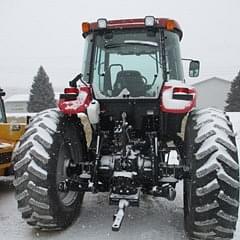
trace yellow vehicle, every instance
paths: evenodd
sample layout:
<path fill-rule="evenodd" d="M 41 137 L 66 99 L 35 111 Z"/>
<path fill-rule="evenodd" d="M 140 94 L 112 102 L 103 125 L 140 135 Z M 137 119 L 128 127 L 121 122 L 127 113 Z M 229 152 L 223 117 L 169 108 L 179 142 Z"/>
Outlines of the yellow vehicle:
<path fill-rule="evenodd" d="M 26 124 L 24 123 L 16 123 L 18 124 L 12 123 L 7 123 L 7 121 L 4 104 L 3 99 L 2 97 L 5 96 L 5 92 L 0 88 L 0 176 L 5 176 L 11 174 L 12 170 L 11 157 L 13 150 L 17 142 L 23 133 L 24 133 Z"/>

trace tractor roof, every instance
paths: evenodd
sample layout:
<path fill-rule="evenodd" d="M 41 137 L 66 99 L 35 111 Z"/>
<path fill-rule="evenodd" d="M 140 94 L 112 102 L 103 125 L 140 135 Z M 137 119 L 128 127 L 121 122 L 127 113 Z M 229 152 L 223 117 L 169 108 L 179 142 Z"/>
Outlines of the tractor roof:
<path fill-rule="evenodd" d="M 98 31 L 105 29 L 125 29 L 148 28 L 149 26 L 146 25 L 146 19 L 152 16 L 148 16 L 144 18 L 132 19 L 108 20 L 103 18 L 100 19 L 96 22 L 91 23 L 85 22 L 82 23 L 82 27 L 83 35 L 84 37 L 91 32 Z M 181 40 L 182 38 L 183 33 L 177 21 L 171 19 L 165 18 L 154 18 L 152 17 L 154 20 L 154 25 L 150 26 L 150 27 L 155 28 L 163 28 L 167 30 L 176 32 Z M 101 27 L 103 26 L 103 21 L 105 21 L 105 27 Z M 102 24 L 102 26 L 99 25 Z"/>

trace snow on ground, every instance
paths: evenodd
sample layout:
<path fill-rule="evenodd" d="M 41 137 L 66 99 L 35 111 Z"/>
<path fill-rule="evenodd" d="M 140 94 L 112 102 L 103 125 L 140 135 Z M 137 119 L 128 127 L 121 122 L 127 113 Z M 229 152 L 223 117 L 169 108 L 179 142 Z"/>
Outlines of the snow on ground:
<path fill-rule="evenodd" d="M 17 208 L 11 181 L 6 178 L 0 178 L 0 240 L 29 240 L 36 239 L 43 240 L 47 239 L 52 240 L 63 240 L 67 239 L 76 240 L 120 240 L 124 239 L 139 240 L 187 240 L 184 230 L 183 207 L 183 202 L 182 183 L 178 184 L 177 189 L 177 196 L 175 202 L 170 202 L 165 199 L 159 198 L 155 198 L 151 196 L 143 196 L 141 200 L 139 208 L 130 207 L 126 211 L 126 215 L 121 228 L 120 232 L 111 232 L 112 217 L 116 210 L 116 207 L 108 205 L 108 194 L 86 194 L 84 200 L 80 216 L 73 225 L 64 231 L 54 232 L 43 232 L 31 229 L 21 218 Z M 231 113 L 229 115 L 234 125 L 234 130 L 238 133 L 237 138 L 240 150 L 240 114 Z M 239 218 L 237 229 L 234 240 L 240 239 L 240 220 Z"/>
<path fill-rule="evenodd" d="M 46 239 L 53 240 L 57 239 L 58 240 L 68 239 L 75 240 L 103 240 L 107 239 L 112 240 L 120 240 L 124 239 L 139 240 L 171 240 L 175 239 L 180 240 L 187 240 L 185 235 L 183 226 L 182 191 L 182 186 L 179 185 L 177 197 L 176 201 L 170 202 L 164 199 L 160 199 L 149 196 L 144 196 L 141 202 L 141 206 L 139 208 L 131 207 L 127 209 L 125 218 L 122 225 L 120 232 L 112 232 L 111 229 L 113 215 L 116 211 L 116 207 L 108 205 L 108 194 L 100 194 L 94 195 L 90 194 L 86 194 L 83 204 L 80 216 L 72 226 L 65 231 L 53 232 L 43 232 L 31 229 L 21 218 L 19 213 L 16 208 L 16 202 L 14 198 L 13 188 L 9 182 L 1 182 L 0 185 L 1 192 L 0 197 L 0 240 L 23 240 L 37 239 L 41 240 Z"/>

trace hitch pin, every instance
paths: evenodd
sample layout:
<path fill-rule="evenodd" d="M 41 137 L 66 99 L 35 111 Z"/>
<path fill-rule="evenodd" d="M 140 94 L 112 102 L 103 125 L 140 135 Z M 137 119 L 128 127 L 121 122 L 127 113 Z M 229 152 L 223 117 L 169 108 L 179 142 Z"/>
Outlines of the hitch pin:
<path fill-rule="evenodd" d="M 119 202 L 119 207 L 118 212 L 112 217 L 114 217 L 114 221 L 112 225 L 112 231 L 119 231 L 121 226 L 122 220 L 123 222 L 125 208 L 129 206 L 129 202 L 127 200 L 123 199 L 122 198 Z"/>

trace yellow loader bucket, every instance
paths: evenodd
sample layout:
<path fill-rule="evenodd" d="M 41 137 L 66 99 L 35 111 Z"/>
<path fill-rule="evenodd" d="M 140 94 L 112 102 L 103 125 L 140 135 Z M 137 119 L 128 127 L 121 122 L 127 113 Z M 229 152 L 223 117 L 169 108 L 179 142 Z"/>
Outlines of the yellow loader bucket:
<path fill-rule="evenodd" d="M 26 124 L 24 123 L 0 123 L 0 143 L 3 139 L 4 142 L 14 143 L 18 141 L 19 139 L 23 134 L 25 130 Z"/>
<path fill-rule="evenodd" d="M 25 130 L 26 124 L 22 123 L 0 123 L 0 176 L 4 176 L 5 174 L 5 170 L 11 166 L 11 156 L 16 143 L 20 138 L 23 134 Z"/>

